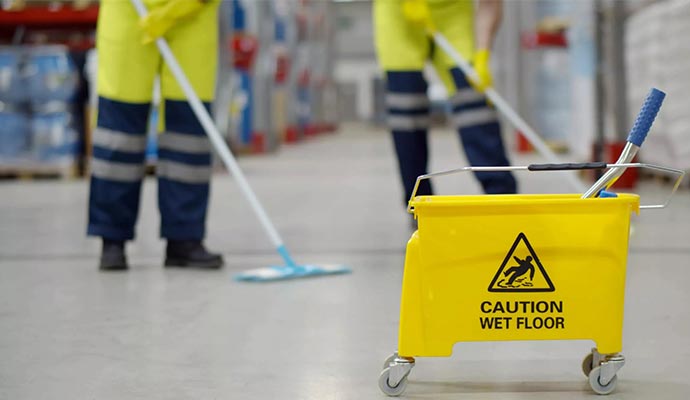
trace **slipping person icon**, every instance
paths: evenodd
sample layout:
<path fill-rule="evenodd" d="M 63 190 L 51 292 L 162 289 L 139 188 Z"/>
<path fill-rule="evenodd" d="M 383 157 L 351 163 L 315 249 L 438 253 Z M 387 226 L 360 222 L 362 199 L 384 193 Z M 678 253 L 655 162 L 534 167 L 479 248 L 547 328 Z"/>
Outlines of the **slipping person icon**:
<path fill-rule="evenodd" d="M 510 274 L 513 274 L 507 283 L 508 286 L 512 285 L 515 280 L 519 277 L 525 274 L 529 271 L 530 273 L 530 279 L 531 281 L 534 277 L 535 270 L 532 264 L 532 257 L 528 255 L 524 261 L 515 256 L 512 256 L 519 265 L 517 266 L 513 266 L 503 273 L 506 277 Z"/>

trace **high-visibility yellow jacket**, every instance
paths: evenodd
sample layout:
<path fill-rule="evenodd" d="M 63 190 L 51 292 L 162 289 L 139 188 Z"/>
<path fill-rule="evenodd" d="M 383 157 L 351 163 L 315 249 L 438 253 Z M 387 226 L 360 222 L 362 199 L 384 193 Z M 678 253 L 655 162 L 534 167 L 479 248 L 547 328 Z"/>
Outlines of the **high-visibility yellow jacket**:
<path fill-rule="evenodd" d="M 98 79 L 97 90 L 99 95 L 118 101 L 134 103 L 151 102 L 154 78 L 159 73 L 161 78 L 161 93 L 163 98 L 175 100 L 184 100 L 185 96 L 160 56 L 155 43 L 143 44 L 143 35 L 139 25 L 139 17 L 129 0 L 101 0 L 97 33 L 98 67 Z M 217 13 L 219 0 L 214 0 L 205 5 L 198 13 L 177 23 L 164 36 L 200 98 L 205 101 L 213 100 L 217 63 L 218 31 Z M 145 5 L 150 10 L 163 4 L 168 0 L 144 0 Z"/>
<path fill-rule="evenodd" d="M 404 16 L 402 10 L 402 0 L 374 0 L 373 7 L 375 34 L 375 42 L 379 64 L 384 71 L 401 71 L 422 70 L 428 60 L 432 61 L 437 71 L 448 87 L 452 87 L 452 80 L 447 72 L 451 68 L 455 66 L 452 61 L 440 48 L 431 53 L 432 42 L 423 27 L 407 20 Z M 429 8 L 434 25 L 466 59 L 471 59 L 474 52 L 474 6 L 472 0 L 428 0 Z"/>

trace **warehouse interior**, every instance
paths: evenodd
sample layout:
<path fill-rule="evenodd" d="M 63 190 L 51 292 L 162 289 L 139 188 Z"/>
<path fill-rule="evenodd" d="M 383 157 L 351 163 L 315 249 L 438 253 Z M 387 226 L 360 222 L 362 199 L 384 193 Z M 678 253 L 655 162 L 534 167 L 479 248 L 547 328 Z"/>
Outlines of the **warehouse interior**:
<path fill-rule="evenodd" d="M 507 157 L 513 166 L 550 163 L 616 163 L 652 87 L 667 95 L 634 162 L 662 166 L 656 169 L 630 166 L 606 192 L 617 193 L 616 199 L 581 199 L 573 178 L 589 189 L 604 171 L 513 171 L 520 196 L 573 194 L 571 210 L 555 214 L 547 203 L 532 205 L 524 242 L 549 289 L 523 292 L 502 292 L 487 280 L 480 285 L 490 302 L 468 309 L 456 304 L 436 304 L 474 294 L 472 267 L 442 265 L 445 248 L 426 253 L 431 234 L 441 226 L 443 238 L 464 234 L 437 221 L 465 219 L 446 208 L 427 218 L 422 203 L 415 203 L 416 222 L 408 212 L 395 147 L 388 125 L 387 84 L 376 54 L 374 3 L 385 0 L 224 0 L 218 2 L 218 63 L 209 118 L 241 170 L 242 178 L 228 171 L 226 158 L 213 146 L 211 183 L 203 244 L 224 258 L 223 268 L 167 267 L 170 241 L 161 236 L 161 162 L 167 156 L 164 129 L 165 78 L 157 78 L 146 115 L 143 180 L 134 240 L 126 240 L 127 270 L 98 270 L 103 248 L 100 238 L 88 235 L 93 188 L 102 107 L 97 42 L 98 17 L 113 0 L 5 1 L 0 15 L 0 399 L 72 398 L 77 399 L 383 399 L 393 395 L 413 399 L 586 399 L 611 390 L 608 398 L 676 400 L 690 397 L 688 378 L 690 319 L 687 266 L 690 260 L 690 181 L 676 179 L 690 169 L 690 44 L 690 3 L 685 0 L 506 0 L 491 54 L 494 88 L 546 145 L 548 155 L 501 109 L 498 114 Z M 451 322 L 485 309 L 534 298 L 566 307 L 562 341 L 557 327 L 529 332 L 472 330 L 460 326 L 450 355 L 403 351 L 414 346 L 408 326 L 418 310 L 421 336 L 430 342 L 454 326 Z M 428 173 L 454 170 L 471 165 L 452 120 L 452 97 L 429 64 L 424 70 L 431 120 Z M 496 262 L 471 255 L 491 245 L 448 244 L 460 259 L 488 265 L 494 281 L 519 261 L 517 232 L 489 231 L 497 217 L 488 212 L 485 227 L 468 224 L 457 229 L 496 240 Z M 514 195 L 488 194 L 470 171 L 432 179 L 436 198 L 491 204 Z M 344 266 L 341 274 L 300 276 L 274 281 L 240 281 L 240 274 L 276 265 L 284 272 L 291 256 L 301 266 Z M 624 210 L 619 232 L 611 231 L 607 209 L 578 218 L 579 203 L 633 202 Z M 598 336 L 622 340 L 623 368 L 615 351 L 585 368 L 583 358 L 607 342 Z M 547 236 L 575 241 L 547 247 Z M 613 370 L 617 379 L 601 378 L 591 384 L 593 370 L 602 376 Z M 517 212 L 501 210 L 506 227 Z M 414 252 L 421 242 L 420 275 Z M 562 260 L 559 251 L 575 256 L 576 260 Z M 559 271 L 558 263 L 568 266 L 570 276 Z M 557 226 L 582 226 L 577 233 Z M 127 63 L 134 77 L 139 63 Z M 270 222 L 261 220 L 256 201 Z M 435 308 L 452 311 L 439 318 Z M 612 323 L 623 331 L 602 329 Z"/>

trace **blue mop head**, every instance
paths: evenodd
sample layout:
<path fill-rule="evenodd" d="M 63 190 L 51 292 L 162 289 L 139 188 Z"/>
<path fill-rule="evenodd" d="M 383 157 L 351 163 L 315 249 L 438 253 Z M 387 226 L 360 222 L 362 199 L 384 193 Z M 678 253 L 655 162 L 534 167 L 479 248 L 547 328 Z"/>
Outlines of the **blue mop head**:
<path fill-rule="evenodd" d="M 313 277 L 327 275 L 345 274 L 351 272 L 351 269 L 343 265 L 296 265 L 292 266 L 274 266 L 249 270 L 235 276 L 234 279 L 237 281 L 252 282 L 267 282 L 284 280 L 307 277 Z"/>

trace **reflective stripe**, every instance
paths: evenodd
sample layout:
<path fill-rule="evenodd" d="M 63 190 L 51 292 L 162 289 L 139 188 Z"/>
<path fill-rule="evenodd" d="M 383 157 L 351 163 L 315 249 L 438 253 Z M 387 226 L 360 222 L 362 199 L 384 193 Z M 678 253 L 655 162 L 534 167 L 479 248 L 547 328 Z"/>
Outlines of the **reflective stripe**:
<path fill-rule="evenodd" d="M 427 129 L 430 125 L 430 117 L 427 115 L 388 115 L 388 124 L 391 129 L 396 130 L 412 130 Z"/>
<path fill-rule="evenodd" d="M 162 135 L 159 138 L 158 144 L 159 148 L 164 149 L 188 153 L 201 154 L 206 154 L 210 152 L 211 148 L 209 140 L 206 136 L 193 135 L 170 132 L 167 132 Z"/>
<path fill-rule="evenodd" d="M 469 103 L 472 103 L 481 101 L 486 100 L 485 95 L 475 90 L 470 87 L 459 90 L 455 95 L 451 96 L 451 102 L 453 106 L 457 106 Z"/>
<path fill-rule="evenodd" d="M 208 183 L 211 176 L 211 166 L 193 166 L 172 161 L 159 159 L 157 163 L 156 172 L 159 177 L 186 183 L 201 184 Z"/>
<path fill-rule="evenodd" d="M 94 131 L 93 140 L 93 145 L 99 146 L 111 150 L 139 153 L 146 149 L 146 134 L 137 135 L 133 134 L 128 134 L 101 127 L 96 127 Z"/>
<path fill-rule="evenodd" d="M 136 182 L 142 179 L 145 174 L 145 165 L 128 164 L 106 161 L 93 158 L 92 157 L 90 166 L 92 175 L 98 178 L 127 182 Z"/>
<path fill-rule="evenodd" d="M 386 96 L 386 104 L 388 108 L 407 109 L 413 109 L 428 108 L 430 104 L 427 94 L 414 94 L 392 93 L 388 93 Z"/>
<path fill-rule="evenodd" d="M 474 109 L 466 110 L 455 113 L 453 120 L 457 127 L 459 128 L 476 126 L 497 121 L 497 115 L 495 110 L 487 107 L 487 108 Z"/>

